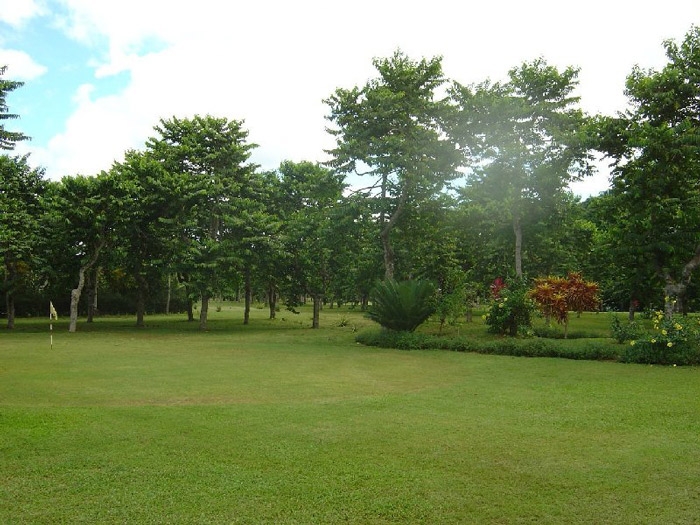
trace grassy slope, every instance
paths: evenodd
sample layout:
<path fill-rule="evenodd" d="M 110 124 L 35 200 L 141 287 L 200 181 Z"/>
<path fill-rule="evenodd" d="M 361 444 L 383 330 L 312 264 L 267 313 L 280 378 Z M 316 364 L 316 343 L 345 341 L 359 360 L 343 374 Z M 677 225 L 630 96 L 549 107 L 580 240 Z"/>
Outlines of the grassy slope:
<path fill-rule="evenodd" d="M 240 309 L 227 308 L 212 314 L 211 331 L 203 335 L 177 317 L 152 317 L 146 330 L 131 329 L 132 319 L 101 320 L 75 334 L 56 331 L 54 351 L 50 353 L 45 325 L 23 320 L 15 334 L 0 333 L 0 522 L 324 522 L 380 523 L 384 522 L 695 523 L 700 505 L 700 370 L 550 359 L 531 359 L 431 351 L 411 352 L 358 347 L 350 327 L 333 326 L 342 315 L 358 326 L 366 322 L 355 313 L 324 310 L 320 332 L 302 327 L 299 316 L 281 312 L 285 320 L 267 321 L 257 309 L 251 327 L 240 326 Z"/>

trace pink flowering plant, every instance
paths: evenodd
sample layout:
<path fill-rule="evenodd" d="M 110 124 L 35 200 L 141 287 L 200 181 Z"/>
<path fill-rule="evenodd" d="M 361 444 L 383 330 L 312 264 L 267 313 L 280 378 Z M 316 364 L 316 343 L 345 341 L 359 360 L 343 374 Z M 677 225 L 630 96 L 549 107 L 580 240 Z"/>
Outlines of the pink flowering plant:
<path fill-rule="evenodd" d="M 490 332 L 509 336 L 524 335 L 532 335 L 532 326 L 531 317 L 535 305 L 528 295 L 528 287 L 524 281 L 519 279 L 513 280 L 506 284 L 499 278 L 491 285 L 492 300 L 489 310 L 483 317 Z"/>

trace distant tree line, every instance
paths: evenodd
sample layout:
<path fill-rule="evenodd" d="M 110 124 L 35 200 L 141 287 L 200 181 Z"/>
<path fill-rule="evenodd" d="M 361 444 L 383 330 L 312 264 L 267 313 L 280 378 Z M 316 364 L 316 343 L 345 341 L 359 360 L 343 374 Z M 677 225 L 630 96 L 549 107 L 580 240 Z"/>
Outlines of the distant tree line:
<path fill-rule="evenodd" d="M 12 329 L 16 315 L 47 315 L 49 300 L 71 318 L 70 329 L 75 330 L 79 314 L 134 313 L 141 327 L 148 312 L 179 311 L 195 322 L 195 303 L 200 329 L 206 329 L 211 298 L 243 299 L 245 324 L 253 302 L 266 302 L 271 319 L 282 304 L 291 310 L 306 300 L 313 304 L 313 327 L 318 327 L 321 308 L 350 303 L 365 308 L 372 286 L 380 279 L 424 279 L 434 282 L 445 301 L 458 288 L 464 301 L 477 302 L 497 277 L 531 278 L 577 272 L 599 283 L 604 306 L 614 310 L 659 307 L 686 310 L 698 307 L 698 288 L 693 278 L 700 261 L 700 29 L 692 27 L 681 42 L 664 42 L 668 63 L 659 71 L 635 67 L 626 80 L 629 108 L 613 116 L 585 115 L 575 94 L 579 70 L 571 66 L 561 71 L 540 58 L 509 70 L 506 81 L 463 85 L 445 78 L 440 57 L 414 61 L 401 52 L 374 61 L 378 76 L 352 89 L 339 88 L 327 98 L 329 129 L 336 141 L 327 164 L 285 161 L 273 172 L 250 163 L 252 145 L 242 122 L 209 116 L 162 119 L 142 151 L 127 151 L 123 161 L 94 176 L 68 176 L 59 181 L 46 180 L 42 169 L 30 167 L 28 156 L 0 155 L 0 245 L 7 326 Z M 612 163 L 611 189 L 583 202 L 568 190 L 568 184 L 592 173 L 593 152 L 602 152 Z M 0 68 L 0 149 L 9 150 L 26 135 L 5 130 L 4 120 L 12 117 L 4 99 L 22 83 L 3 79 Z M 362 175 L 362 188 L 348 187 L 346 176 Z"/>

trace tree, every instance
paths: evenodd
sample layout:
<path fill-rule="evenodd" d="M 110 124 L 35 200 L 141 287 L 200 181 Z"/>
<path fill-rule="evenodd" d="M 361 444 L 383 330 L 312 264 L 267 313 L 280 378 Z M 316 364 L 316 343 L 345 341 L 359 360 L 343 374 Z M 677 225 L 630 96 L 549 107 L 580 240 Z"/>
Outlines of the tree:
<path fill-rule="evenodd" d="M 577 85 L 578 69 L 570 67 L 561 72 L 540 58 L 509 70 L 509 81 L 495 84 L 487 81 L 475 86 L 456 85 L 452 93 L 459 108 L 454 132 L 471 160 L 470 172 L 464 197 L 491 209 L 490 213 L 507 218 L 511 225 L 515 243 L 515 274 L 520 278 L 523 274 L 522 263 L 523 227 L 537 220 L 561 199 L 570 180 L 590 172 L 587 141 L 584 132 L 585 119 L 581 110 L 576 107 L 579 98 L 572 95 Z"/>
<path fill-rule="evenodd" d="M 28 272 L 36 256 L 39 232 L 39 218 L 43 211 L 40 199 L 44 189 L 43 173 L 42 169 L 31 169 L 28 164 L 27 156 L 15 157 L 0 154 L 0 227 L 0 249 L 2 253 L 4 268 L 3 288 L 6 300 L 7 324 L 8 329 L 14 328 L 15 314 L 15 293 L 19 285 L 21 274 Z"/>
<path fill-rule="evenodd" d="M 206 330 L 209 300 L 212 294 L 225 288 L 238 264 L 245 255 L 236 234 L 240 221 L 252 216 L 248 211 L 255 201 L 249 193 L 256 166 L 247 162 L 255 145 L 246 143 L 248 132 L 244 130 L 242 122 L 209 116 L 196 116 L 191 119 L 178 119 L 162 120 L 155 129 L 159 136 L 149 139 L 147 147 L 168 172 L 182 175 L 181 213 L 178 217 L 185 256 L 180 263 L 180 272 L 198 292 L 201 300 L 199 329 Z"/>
<path fill-rule="evenodd" d="M 446 81 L 443 75 L 440 57 L 414 62 L 398 50 L 392 57 L 372 60 L 380 78 L 369 80 L 362 88 L 338 89 L 324 102 L 329 105 L 331 112 L 328 118 L 337 128 L 328 130 L 336 139 L 336 147 L 328 152 L 334 157 L 328 164 L 342 173 L 353 173 L 374 177 L 372 183 L 364 191 L 376 201 L 386 278 L 392 278 L 395 271 L 395 256 L 391 238 L 392 232 L 402 218 L 407 208 L 441 191 L 446 183 L 457 176 L 456 168 L 462 160 L 454 142 L 446 133 L 450 108 L 449 99 L 437 99 L 436 92 Z"/>
<path fill-rule="evenodd" d="M 1 121 L 11 119 L 18 119 L 18 115 L 10 113 L 6 101 L 6 95 L 24 84 L 23 82 L 8 80 L 1 78 L 6 72 L 7 66 L 0 66 L 0 149 L 5 150 L 10 150 L 14 149 L 15 143 L 20 141 L 27 140 L 29 137 L 20 132 L 7 131 Z"/>
<path fill-rule="evenodd" d="M 293 307 L 298 297 L 307 294 L 313 299 L 313 314 L 312 327 L 318 329 L 321 305 L 333 279 L 334 261 L 338 258 L 343 247 L 342 237 L 338 233 L 338 229 L 342 227 L 342 209 L 339 205 L 344 185 L 340 176 L 321 166 L 310 162 L 301 162 L 297 163 L 286 161 L 281 164 L 279 169 L 281 192 L 285 197 L 285 203 L 280 210 L 283 221 L 283 229 L 290 265 L 288 271 L 289 282 L 287 287 L 288 303 Z"/>
<path fill-rule="evenodd" d="M 700 262 L 700 28 L 692 27 L 680 45 L 668 39 L 664 44 L 669 62 L 661 71 L 647 70 L 635 67 L 626 82 L 626 92 L 632 108 L 616 117 L 601 118 L 597 124 L 600 149 L 614 160 L 612 193 L 617 209 L 625 212 L 617 235 L 620 244 L 636 248 L 639 258 L 652 267 L 663 286 L 666 317 L 670 319 L 676 301 L 683 301 L 693 274 Z"/>
<path fill-rule="evenodd" d="M 116 163 L 111 170 L 120 204 L 115 229 L 120 264 L 133 279 L 136 289 L 136 324 L 140 327 L 144 326 L 145 305 L 150 285 L 159 281 L 173 256 L 173 245 L 169 240 L 176 236 L 173 219 L 177 211 L 177 202 L 174 196 L 178 186 L 179 176 L 171 174 L 148 153 L 128 151 L 123 163 Z"/>

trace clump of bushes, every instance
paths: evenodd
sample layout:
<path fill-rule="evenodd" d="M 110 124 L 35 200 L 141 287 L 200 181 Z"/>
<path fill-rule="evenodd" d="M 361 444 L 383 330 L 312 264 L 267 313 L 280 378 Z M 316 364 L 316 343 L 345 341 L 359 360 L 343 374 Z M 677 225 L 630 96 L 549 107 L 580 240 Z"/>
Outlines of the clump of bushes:
<path fill-rule="evenodd" d="M 621 359 L 626 362 L 654 364 L 683 365 L 691 365 L 700 364 L 700 322 L 689 318 L 665 317 L 663 312 L 656 312 L 653 317 L 653 330 L 645 330 L 640 327 L 630 327 L 631 323 L 626 326 L 621 324 L 617 319 L 613 318 L 613 332 L 617 331 L 615 326 L 619 324 L 618 332 L 615 337 L 620 342 L 629 342 L 622 354 Z"/>

